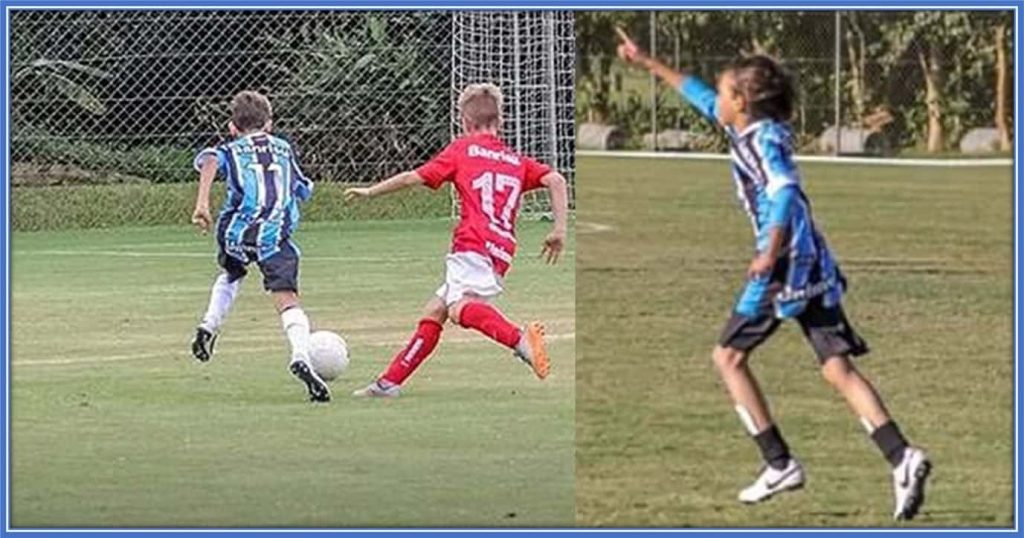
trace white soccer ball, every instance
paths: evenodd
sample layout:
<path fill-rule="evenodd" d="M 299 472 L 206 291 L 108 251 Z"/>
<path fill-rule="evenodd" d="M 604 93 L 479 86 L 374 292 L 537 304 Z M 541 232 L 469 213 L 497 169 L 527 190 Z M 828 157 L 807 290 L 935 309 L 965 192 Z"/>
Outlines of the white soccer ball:
<path fill-rule="evenodd" d="M 310 362 L 315 372 L 326 381 L 331 381 L 342 375 L 349 365 L 349 357 L 346 343 L 343 338 L 334 332 L 321 330 L 310 334 Z"/>

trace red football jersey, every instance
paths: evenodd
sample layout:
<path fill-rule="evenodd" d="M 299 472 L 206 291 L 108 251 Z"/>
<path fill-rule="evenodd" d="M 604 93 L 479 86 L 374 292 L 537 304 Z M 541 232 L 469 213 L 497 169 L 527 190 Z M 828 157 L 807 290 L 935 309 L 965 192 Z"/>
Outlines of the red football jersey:
<path fill-rule="evenodd" d="M 522 194 L 542 186 L 539 180 L 551 171 L 550 167 L 511 151 L 498 137 L 488 134 L 474 134 L 456 139 L 431 160 L 416 170 L 429 188 L 438 189 L 445 181 L 452 181 L 458 194 L 460 205 L 460 220 L 454 232 L 452 252 L 475 252 L 490 257 L 498 274 L 503 275 L 508 271 L 516 249 L 515 226 Z"/>

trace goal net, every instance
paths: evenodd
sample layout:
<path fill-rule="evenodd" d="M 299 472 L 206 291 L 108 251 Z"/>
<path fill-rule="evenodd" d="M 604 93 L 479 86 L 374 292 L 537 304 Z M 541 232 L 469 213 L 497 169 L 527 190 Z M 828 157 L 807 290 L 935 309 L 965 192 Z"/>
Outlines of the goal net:
<path fill-rule="evenodd" d="M 570 205 L 573 205 L 574 140 L 575 34 L 573 13 L 561 11 L 483 12 L 456 12 L 452 21 L 452 132 L 456 135 L 460 128 L 456 102 L 459 91 L 468 84 L 482 82 L 495 83 L 502 89 L 505 99 L 503 139 L 517 151 L 546 163 L 565 174 L 570 184 Z M 551 212 L 547 192 L 537 191 L 526 195 L 521 208 L 524 216 L 542 218 Z"/>

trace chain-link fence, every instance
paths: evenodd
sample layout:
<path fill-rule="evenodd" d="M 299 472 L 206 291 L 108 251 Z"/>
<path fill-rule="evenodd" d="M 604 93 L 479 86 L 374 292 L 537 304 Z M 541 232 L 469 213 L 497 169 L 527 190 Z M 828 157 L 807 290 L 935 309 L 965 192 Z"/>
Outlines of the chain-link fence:
<path fill-rule="evenodd" d="M 557 169 L 571 174 L 574 169 L 575 151 L 574 97 L 575 89 L 575 41 L 574 14 L 570 12 L 505 12 L 482 15 L 474 12 L 462 12 L 454 15 L 453 56 L 460 60 L 453 62 L 453 92 L 469 83 L 484 80 L 493 81 L 504 89 L 506 103 L 504 132 L 508 143 L 529 156 L 549 156 L 546 162 Z M 549 207 L 546 192 L 534 192 L 526 195 L 522 206 L 530 213 L 544 212 Z M 458 131 L 459 123 L 453 94 L 452 129 Z M 574 181 L 569 186 L 574 190 Z"/>
<path fill-rule="evenodd" d="M 889 155 L 1010 152 L 1012 139 L 1013 13 L 1008 11 L 665 11 L 657 12 L 586 12 L 578 14 L 577 113 L 581 149 L 643 148 L 665 150 L 723 151 L 725 142 L 670 89 L 656 84 L 647 73 L 626 67 L 615 58 L 615 25 L 625 28 L 646 49 L 671 66 L 711 80 L 736 57 L 760 52 L 778 58 L 794 78 L 799 101 L 792 122 L 802 153 Z"/>
<path fill-rule="evenodd" d="M 450 214 L 451 202 L 443 197 L 408 195 L 364 208 L 345 207 L 338 197 L 342 184 L 373 182 L 426 161 L 455 135 L 454 99 L 465 83 L 487 81 L 499 83 L 506 94 L 506 137 L 511 146 L 556 166 L 571 178 L 573 170 L 574 27 L 571 12 L 310 11 L 15 11 L 11 15 L 11 150 L 15 229 L 182 222 L 196 179 L 190 164 L 196 151 L 225 139 L 229 97 L 243 88 L 267 92 L 275 106 L 275 132 L 296 144 L 304 170 L 321 184 L 307 213 L 313 218 L 442 216 Z M 526 212 L 543 213 L 543 198 L 525 204 Z"/>

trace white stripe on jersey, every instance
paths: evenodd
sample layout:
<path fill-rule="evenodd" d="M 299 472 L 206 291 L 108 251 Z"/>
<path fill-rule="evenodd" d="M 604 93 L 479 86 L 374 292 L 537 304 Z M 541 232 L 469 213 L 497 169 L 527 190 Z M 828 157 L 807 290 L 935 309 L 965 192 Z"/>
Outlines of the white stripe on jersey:
<path fill-rule="evenodd" d="M 510 241 L 514 244 L 518 244 L 514 235 L 498 226 L 493 222 L 489 224 L 490 230 L 496 233 L 502 237 Z"/>
<path fill-rule="evenodd" d="M 285 196 L 285 191 L 284 187 L 285 177 L 289 173 L 284 170 L 285 169 L 278 164 L 276 171 L 276 182 L 275 180 L 276 196 L 275 205 L 271 213 L 274 217 L 274 221 L 278 219 L 284 206 Z"/>
<path fill-rule="evenodd" d="M 742 139 L 736 138 L 731 146 L 730 152 L 733 158 L 733 162 L 743 166 L 740 166 L 755 183 L 755 184 L 762 185 L 766 184 L 767 180 L 760 171 L 758 163 L 762 161 L 761 156 L 752 153 Z"/>
<path fill-rule="evenodd" d="M 485 243 L 485 247 L 491 255 L 498 259 L 503 261 L 506 263 L 511 264 L 513 259 L 512 255 L 499 246 L 492 242 L 488 241 Z"/>
<path fill-rule="evenodd" d="M 747 199 L 744 183 L 737 175 L 741 173 L 746 173 L 744 169 L 737 165 L 738 160 L 734 157 L 733 162 L 734 169 L 732 171 L 733 179 L 736 189 L 736 193 L 737 197 L 740 201 L 743 208 L 750 220 L 753 231 L 756 237 L 758 230 L 758 226 L 755 215 L 755 208 L 756 200 Z"/>
<path fill-rule="evenodd" d="M 266 193 L 264 177 L 264 170 L 262 165 L 258 163 L 254 163 L 250 166 L 255 172 L 254 177 L 257 189 L 257 204 L 255 217 L 257 221 L 261 221 L 260 217 L 261 209 L 265 207 L 266 199 Z"/>
<path fill-rule="evenodd" d="M 286 207 L 284 198 L 286 192 L 291 192 L 285 189 L 285 184 L 286 174 L 290 179 L 290 169 L 287 173 L 281 169 L 278 175 L 280 176 L 275 183 L 277 191 L 277 197 L 275 207 L 272 212 L 273 218 L 275 222 L 280 222 L 275 237 L 274 245 L 280 244 L 284 229 L 283 213 Z"/>
<path fill-rule="evenodd" d="M 749 128 L 745 129 L 743 133 L 737 133 L 734 128 L 728 127 L 726 133 L 730 141 L 729 148 L 729 152 L 732 163 L 742 170 L 745 173 L 756 183 L 766 181 L 767 178 L 759 178 L 759 175 L 748 160 L 746 155 L 742 155 L 738 152 L 741 148 L 744 152 L 748 151 L 745 145 L 741 145 L 741 141 L 751 132 Z"/>

